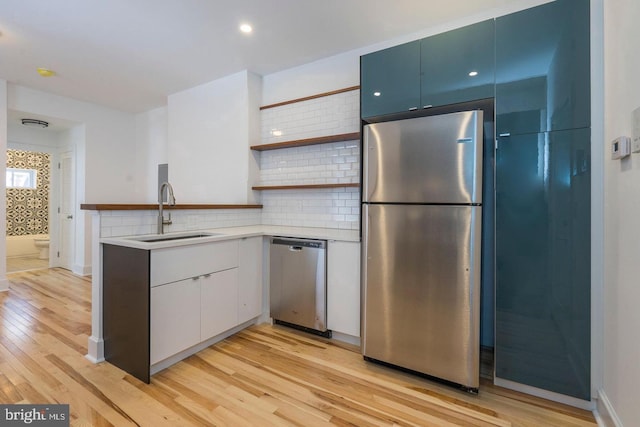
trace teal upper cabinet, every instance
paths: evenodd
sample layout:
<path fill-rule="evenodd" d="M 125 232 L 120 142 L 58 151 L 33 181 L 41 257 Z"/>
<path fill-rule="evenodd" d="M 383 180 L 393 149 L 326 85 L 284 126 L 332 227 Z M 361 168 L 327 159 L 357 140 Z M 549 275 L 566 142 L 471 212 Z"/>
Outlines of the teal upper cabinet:
<path fill-rule="evenodd" d="M 496 134 L 520 134 L 590 127 L 590 39 L 589 0 L 557 0 L 550 3 L 501 17 L 496 19 Z"/>
<path fill-rule="evenodd" d="M 462 102 L 494 97 L 494 75 L 495 63 L 494 20 L 492 19 L 426 38 L 421 41 L 421 107 L 430 106 L 439 106 Z"/>
<path fill-rule="evenodd" d="M 368 117 L 411 110 L 418 107 L 420 100 L 420 41 L 415 41 L 369 54 L 361 57 L 361 117 Z"/>

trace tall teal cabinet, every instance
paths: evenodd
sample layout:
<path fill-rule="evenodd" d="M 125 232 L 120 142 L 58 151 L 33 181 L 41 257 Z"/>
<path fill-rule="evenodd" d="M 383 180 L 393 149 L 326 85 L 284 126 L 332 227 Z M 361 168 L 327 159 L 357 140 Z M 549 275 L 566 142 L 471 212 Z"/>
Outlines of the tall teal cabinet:
<path fill-rule="evenodd" d="M 558 0 L 551 3 L 496 19 L 496 131 L 498 138 L 496 157 L 496 318 L 495 377 L 586 400 L 590 400 L 590 286 L 590 111 L 589 0 Z"/>

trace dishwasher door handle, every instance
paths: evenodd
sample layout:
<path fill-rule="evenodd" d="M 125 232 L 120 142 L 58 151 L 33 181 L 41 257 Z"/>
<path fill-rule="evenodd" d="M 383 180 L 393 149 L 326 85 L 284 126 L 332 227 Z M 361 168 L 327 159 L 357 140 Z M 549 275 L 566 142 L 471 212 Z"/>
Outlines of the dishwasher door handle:
<path fill-rule="evenodd" d="M 289 251 L 294 252 L 299 252 L 303 250 L 303 247 L 301 246 L 289 246 Z"/>

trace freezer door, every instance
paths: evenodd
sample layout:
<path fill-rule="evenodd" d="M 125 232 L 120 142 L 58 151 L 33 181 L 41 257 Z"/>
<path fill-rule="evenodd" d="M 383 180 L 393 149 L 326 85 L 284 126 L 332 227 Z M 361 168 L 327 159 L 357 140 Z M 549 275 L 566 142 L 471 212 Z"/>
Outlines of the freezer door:
<path fill-rule="evenodd" d="M 482 126 L 482 111 L 463 112 L 365 125 L 364 130 L 364 151 L 363 156 L 364 168 L 363 201 L 374 203 L 441 203 L 466 204 L 482 202 L 482 157 L 483 149 Z"/>
<path fill-rule="evenodd" d="M 440 378 L 472 388 L 479 386 L 479 340 L 481 207 L 462 206 L 388 205 L 365 205 L 363 209 L 363 312 L 362 349 L 364 356 Z"/>

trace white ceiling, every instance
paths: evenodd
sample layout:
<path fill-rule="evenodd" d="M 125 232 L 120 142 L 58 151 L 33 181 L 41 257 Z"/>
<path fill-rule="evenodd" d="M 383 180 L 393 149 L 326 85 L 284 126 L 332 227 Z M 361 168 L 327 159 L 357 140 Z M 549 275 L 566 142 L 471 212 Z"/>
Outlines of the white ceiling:
<path fill-rule="evenodd" d="M 0 5 L 0 77 L 12 83 L 131 112 L 141 112 L 166 104 L 167 95 L 246 69 L 265 75 L 343 52 L 377 43 L 506 5 L 524 1 L 504 0 L 1 0 Z M 56 70 L 56 77 L 44 78 L 35 73 L 38 66 Z M 239 23 L 247 21 L 253 25 L 254 33 L 248 36 L 238 32 Z"/>

